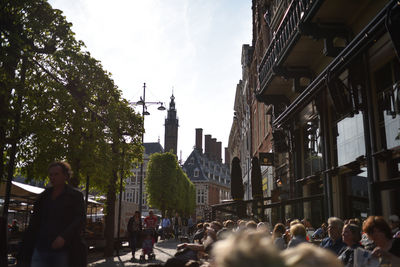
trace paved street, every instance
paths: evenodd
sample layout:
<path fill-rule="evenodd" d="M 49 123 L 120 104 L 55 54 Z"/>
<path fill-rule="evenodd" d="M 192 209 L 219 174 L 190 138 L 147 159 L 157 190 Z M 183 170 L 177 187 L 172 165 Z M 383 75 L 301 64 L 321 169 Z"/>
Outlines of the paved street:
<path fill-rule="evenodd" d="M 89 267 L 114 267 L 137 266 L 146 266 L 150 263 L 154 264 L 157 263 L 163 263 L 165 262 L 176 253 L 176 247 L 179 241 L 171 240 L 165 241 L 160 241 L 155 245 L 154 250 L 157 259 L 148 261 L 141 263 L 137 260 L 136 262 L 130 262 L 131 256 L 130 250 L 128 247 L 124 247 L 120 252 L 121 256 L 116 256 L 113 258 L 101 259 L 101 252 L 89 253 Z M 141 249 L 136 252 L 136 258 L 138 258 L 141 253 Z"/>

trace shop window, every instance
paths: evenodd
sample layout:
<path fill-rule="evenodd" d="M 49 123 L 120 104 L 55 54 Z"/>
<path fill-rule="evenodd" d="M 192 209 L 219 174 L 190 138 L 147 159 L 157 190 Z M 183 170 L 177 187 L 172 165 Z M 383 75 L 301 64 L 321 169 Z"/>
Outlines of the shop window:
<path fill-rule="evenodd" d="M 320 127 L 319 122 L 319 118 L 315 116 L 315 118 L 307 122 L 304 127 L 304 145 L 305 143 L 304 150 L 304 177 L 310 176 L 322 170 L 322 163 L 321 144 Z"/>
<path fill-rule="evenodd" d="M 338 166 L 340 166 L 353 161 L 357 158 L 365 154 L 365 150 L 364 127 L 362 114 L 357 114 L 356 116 L 350 117 L 345 118 L 337 123 L 337 135 L 336 139 L 337 145 L 337 161 Z"/>
<path fill-rule="evenodd" d="M 400 68 L 397 59 L 395 59 L 385 65 L 374 73 L 376 91 L 378 96 L 379 116 L 379 125 L 382 147 L 383 148 L 389 149 L 400 145 L 400 116 L 399 118 L 400 110 Z"/>

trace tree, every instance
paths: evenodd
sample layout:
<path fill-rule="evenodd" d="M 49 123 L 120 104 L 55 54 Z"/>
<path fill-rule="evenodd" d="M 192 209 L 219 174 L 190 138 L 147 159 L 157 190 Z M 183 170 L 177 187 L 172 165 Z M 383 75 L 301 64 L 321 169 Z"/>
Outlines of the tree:
<path fill-rule="evenodd" d="M 178 175 L 177 160 L 175 155 L 170 152 L 164 153 L 155 153 L 150 156 L 150 158 L 147 169 L 147 173 L 145 183 L 145 188 L 147 195 L 147 200 L 149 205 L 153 207 L 157 208 L 161 210 L 163 217 L 167 210 L 171 210 L 174 206 L 177 201 L 178 197 L 177 198 L 178 190 L 177 192 Z"/>
<path fill-rule="evenodd" d="M 187 215 L 193 212 L 195 208 L 195 191 L 193 183 L 188 178 L 179 165 L 175 155 L 170 152 L 164 153 L 156 153 L 151 155 L 147 170 L 147 174 L 145 183 L 145 187 L 148 199 L 147 200 L 150 206 L 160 209 L 164 217 L 167 210 L 170 214 L 174 211 Z"/>
<path fill-rule="evenodd" d="M 53 9 L 46 0 L 10 0 L 0 2 L 0 163 L 0 178 L 3 179 L 8 172 L 8 186 L 17 171 L 30 179 L 43 180 L 47 179 L 47 167 L 50 162 L 56 160 L 66 160 L 70 162 L 74 172 L 71 183 L 75 187 L 79 186 L 84 178 L 91 176 L 91 186 L 101 193 L 106 193 L 108 197 L 106 205 L 106 218 L 113 218 L 117 182 L 119 175 L 128 176 L 133 158 L 142 158 L 141 136 L 143 129 L 142 118 L 131 108 L 126 100 L 122 99 L 120 91 L 111 78 L 111 74 L 105 71 L 100 62 L 90 56 L 90 52 L 84 51 L 84 43 L 76 40 L 71 29 L 72 24 L 67 22 L 61 11 Z M 113 243 L 113 221 L 106 226 L 108 249 Z"/>

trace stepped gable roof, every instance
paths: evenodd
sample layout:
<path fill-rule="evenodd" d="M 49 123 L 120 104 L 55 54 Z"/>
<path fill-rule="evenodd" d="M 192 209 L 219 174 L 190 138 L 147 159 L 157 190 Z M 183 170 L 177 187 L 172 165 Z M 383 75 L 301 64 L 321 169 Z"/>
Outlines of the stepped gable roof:
<path fill-rule="evenodd" d="M 163 148 L 160 143 L 156 142 L 152 142 L 150 143 L 145 143 L 143 144 L 145 149 L 145 154 L 150 155 L 154 153 L 163 153 Z"/>
<path fill-rule="evenodd" d="M 195 181 L 211 181 L 222 184 L 227 185 L 226 183 L 220 182 L 209 178 L 207 174 L 210 173 L 219 176 L 227 182 L 231 181 L 230 180 L 230 174 L 229 167 L 225 164 L 208 159 L 206 155 L 199 152 L 198 150 L 194 149 L 187 159 L 183 165 L 183 168 L 187 175 L 190 180 Z M 194 169 L 199 171 L 198 177 L 194 177 Z M 217 168 L 213 167 L 217 164 Z"/>

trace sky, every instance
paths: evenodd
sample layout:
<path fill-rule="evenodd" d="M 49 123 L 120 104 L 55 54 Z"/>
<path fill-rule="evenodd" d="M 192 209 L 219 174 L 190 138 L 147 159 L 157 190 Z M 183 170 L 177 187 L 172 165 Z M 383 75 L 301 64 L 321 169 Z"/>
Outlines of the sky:
<path fill-rule="evenodd" d="M 229 135 L 233 120 L 233 110 L 236 87 L 242 76 L 241 59 L 242 44 L 251 44 L 252 33 L 251 0 L 76 0 L 49 0 L 53 8 L 62 10 L 67 20 L 73 24 L 72 28 L 78 40 L 82 40 L 93 57 L 102 62 L 103 68 L 112 74 L 113 80 L 128 101 L 137 102 L 143 94 L 143 84 L 146 83 L 146 102 L 163 102 L 168 107 L 173 92 L 179 121 L 178 138 L 178 158 L 184 162 L 192 151 L 195 144 L 195 128 L 203 128 L 203 150 L 204 148 L 204 135 L 208 134 L 222 142 L 222 155 L 224 159 L 224 147 L 228 146 Z M 150 115 L 145 117 L 145 131 L 144 142 L 159 142 L 164 148 L 164 121 L 168 112 L 157 110 L 158 105 L 148 105 Z M 137 105 L 136 110 L 141 113 L 142 107 Z"/>

